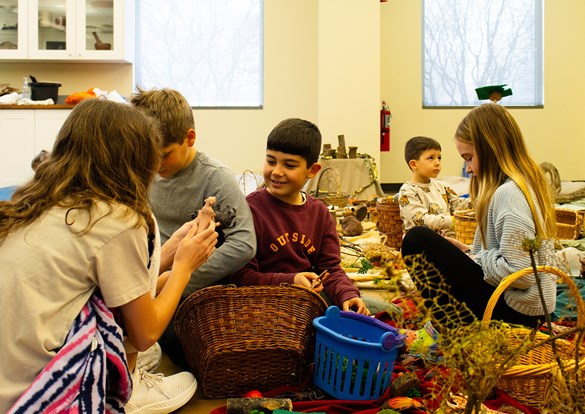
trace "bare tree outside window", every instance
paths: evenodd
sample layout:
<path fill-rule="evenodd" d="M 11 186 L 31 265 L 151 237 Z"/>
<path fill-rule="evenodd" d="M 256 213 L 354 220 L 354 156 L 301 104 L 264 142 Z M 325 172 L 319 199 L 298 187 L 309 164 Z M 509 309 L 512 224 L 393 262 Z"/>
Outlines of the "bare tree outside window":
<path fill-rule="evenodd" d="M 136 84 L 144 89 L 169 87 L 179 90 L 193 107 L 261 107 L 263 102 L 263 0 L 141 0 L 137 2 L 137 25 L 135 75 Z"/>
<path fill-rule="evenodd" d="M 543 0 L 423 0 L 423 107 L 456 107 L 475 106 L 479 104 L 475 89 L 482 86 L 505 84 L 513 90 L 513 95 L 504 98 L 501 103 L 507 106 L 543 106 Z"/>

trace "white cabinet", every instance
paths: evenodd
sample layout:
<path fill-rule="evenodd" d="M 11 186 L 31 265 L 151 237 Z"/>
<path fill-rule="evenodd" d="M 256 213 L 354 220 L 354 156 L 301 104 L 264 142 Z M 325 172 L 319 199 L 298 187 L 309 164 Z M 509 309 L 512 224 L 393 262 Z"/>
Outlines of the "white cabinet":
<path fill-rule="evenodd" d="M 32 176 L 31 160 L 42 150 L 51 151 L 56 137 L 60 129 L 71 110 L 67 109 L 1 109 L 0 114 L 0 187 L 15 185 L 21 184 Z"/>
<path fill-rule="evenodd" d="M 0 2 L 0 59 L 23 59 L 27 57 L 28 50 L 27 35 L 27 0 L 5 0 Z"/>
<path fill-rule="evenodd" d="M 47 61 L 126 62 L 132 62 L 134 57 L 134 0 L 1 0 L 0 5 L 0 27 L 3 15 L 8 23 L 18 19 L 17 28 L 10 41 L 17 44 L 16 52 L 0 48 L 0 59 Z M 13 7 L 5 7 L 5 2 Z"/>
<path fill-rule="evenodd" d="M 34 123 L 35 127 L 34 146 L 34 155 L 38 154 L 41 150 L 51 151 L 58 133 L 67 117 L 71 111 L 70 109 L 39 109 L 34 111 Z"/>
<path fill-rule="evenodd" d="M 27 110 L 0 110 L 0 187 L 18 185 L 28 178 L 32 176 L 31 161 L 34 156 L 34 112 Z"/>

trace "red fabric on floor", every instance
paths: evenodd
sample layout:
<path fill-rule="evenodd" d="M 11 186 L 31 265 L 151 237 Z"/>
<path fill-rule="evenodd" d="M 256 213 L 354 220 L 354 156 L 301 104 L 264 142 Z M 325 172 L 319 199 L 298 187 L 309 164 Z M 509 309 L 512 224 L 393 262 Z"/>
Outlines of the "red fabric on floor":
<path fill-rule="evenodd" d="M 322 400 L 295 402 L 293 404 L 293 410 L 299 412 L 325 412 L 328 414 L 375 414 L 379 411 L 381 406 L 389 397 L 389 388 L 386 393 L 379 400 L 357 401 L 335 400 Z M 227 412 L 225 405 L 214 410 L 209 414 L 226 414 Z M 266 398 L 270 396 L 266 394 L 272 394 L 273 392 L 263 394 Z M 415 411 L 411 411 L 411 413 L 415 413 Z"/>

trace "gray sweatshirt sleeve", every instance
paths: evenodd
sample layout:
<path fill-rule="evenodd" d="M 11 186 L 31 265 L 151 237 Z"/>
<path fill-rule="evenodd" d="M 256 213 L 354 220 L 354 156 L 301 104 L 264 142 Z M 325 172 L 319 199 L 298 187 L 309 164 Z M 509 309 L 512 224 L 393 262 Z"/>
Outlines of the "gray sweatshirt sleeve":
<path fill-rule="evenodd" d="M 208 176 L 200 198 L 202 200 L 210 196 L 217 197 L 216 205 L 223 209 L 228 207 L 236 210 L 235 226 L 224 230 L 225 240 L 214 252 L 206 263 L 193 273 L 183 295 L 185 297 L 197 290 L 211 285 L 240 269 L 254 257 L 256 252 L 256 238 L 252 215 L 247 202 L 233 174 L 226 168 L 219 168 L 212 174 Z"/>

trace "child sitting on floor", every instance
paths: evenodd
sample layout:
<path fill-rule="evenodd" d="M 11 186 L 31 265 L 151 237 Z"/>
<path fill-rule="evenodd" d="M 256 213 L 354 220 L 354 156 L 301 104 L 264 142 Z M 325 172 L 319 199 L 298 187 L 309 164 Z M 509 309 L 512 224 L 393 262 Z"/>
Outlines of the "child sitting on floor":
<path fill-rule="evenodd" d="M 195 394 L 197 383 L 192 373 L 184 372 L 168 377 L 150 374 L 135 367 L 137 352 L 146 350 L 159 338 L 171 319 L 192 272 L 200 267 L 214 251 L 217 240 L 215 222 L 198 218 L 184 228 L 182 234 L 174 234 L 173 267 L 165 276 L 166 283 L 155 298 L 152 293 L 158 273 L 157 266 L 152 279 L 148 264 L 158 262 L 157 248 L 158 230 L 148 203 L 148 190 L 160 163 L 159 145 L 161 138 L 157 125 L 139 111 L 127 105 L 104 100 L 88 99 L 78 104 L 71 112 L 59 132 L 49 158 L 39 164 L 35 176 L 16 190 L 11 200 L 0 203 L 0 277 L 2 328 L 0 351 L 4 359 L 0 367 L 0 412 L 5 413 L 16 403 L 13 412 L 101 412 L 122 413 L 171 412 L 184 405 Z M 124 332 L 113 319 L 115 313 Z"/>
<path fill-rule="evenodd" d="M 398 198 L 404 233 L 416 226 L 425 226 L 447 235 L 454 236 L 453 215 L 454 211 L 472 208 L 469 199 L 460 198 L 454 190 L 447 185 L 435 179 L 441 171 L 441 146 L 439 142 L 432 138 L 420 136 L 416 136 L 407 141 L 405 148 L 405 159 L 413 174 L 412 179 L 404 183 L 399 190 Z"/>
<path fill-rule="evenodd" d="M 321 133 L 314 123 L 299 119 L 287 119 L 278 124 L 268 136 L 263 173 L 266 187 L 249 194 L 247 198 L 254 219 L 257 241 L 257 256 L 230 278 L 236 285 L 250 285 L 291 283 L 309 288 L 313 286 L 316 292 L 323 290 L 331 301 L 343 310 L 353 310 L 359 313 L 369 315 L 369 311 L 356 288 L 340 266 L 340 247 L 339 238 L 333 218 L 326 205 L 301 191 L 307 180 L 315 176 L 321 167 L 317 162 L 321 146 Z M 330 274 L 318 288 L 314 283 L 325 270 Z"/>

